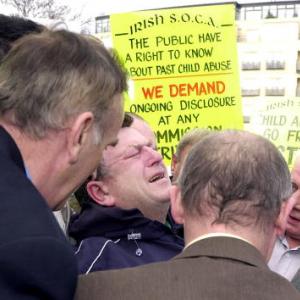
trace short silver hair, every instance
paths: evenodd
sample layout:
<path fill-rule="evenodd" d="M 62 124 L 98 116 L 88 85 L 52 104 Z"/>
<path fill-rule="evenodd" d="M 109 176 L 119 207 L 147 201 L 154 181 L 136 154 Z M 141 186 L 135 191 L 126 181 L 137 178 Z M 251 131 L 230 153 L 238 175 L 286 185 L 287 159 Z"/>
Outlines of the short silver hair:
<path fill-rule="evenodd" d="M 90 111 L 94 114 L 96 127 L 95 132 L 99 142 L 105 128 L 104 124 L 109 123 L 109 110 L 112 105 L 112 99 L 115 95 L 120 94 L 127 88 L 125 73 L 118 62 L 117 58 L 104 47 L 101 42 L 91 37 L 81 35 L 64 30 L 56 31 L 45 30 L 41 33 L 28 35 L 18 40 L 0 65 L 0 118 L 18 127 L 23 132 L 37 139 L 44 137 L 49 129 L 58 130 L 65 128 L 68 120 L 85 111 Z"/>
<path fill-rule="evenodd" d="M 245 226 L 249 226 L 260 223 L 262 229 L 268 229 L 275 221 L 278 216 L 282 202 L 289 198 L 292 192 L 290 173 L 286 162 L 276 147 L 269 141 L 263 137 L 244 131 L 227 130 L 222 132 L 209 134 L 194 146 L 186 160 L 178 181 L 181 192 L 183 206 L 188 213 L 202 217 L 208 214 L 213 217 L 215 223 Z"/>

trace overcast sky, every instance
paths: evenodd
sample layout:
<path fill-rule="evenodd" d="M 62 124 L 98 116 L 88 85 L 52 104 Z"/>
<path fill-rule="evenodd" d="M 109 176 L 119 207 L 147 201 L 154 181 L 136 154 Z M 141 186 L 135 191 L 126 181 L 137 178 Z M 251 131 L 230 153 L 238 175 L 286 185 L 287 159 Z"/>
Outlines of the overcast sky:
<path fill-rule="evenodd" d="M 234 2 L 231 0 L 57 0 L 67 4 L 73 7 L 75 6 L 83 10 L 83 14 L 87 14 L 91 16 L 105 15 L 114 13 L 134 11 L 137 10 L 159 8 L 177 6 L 191 5 L 211 3 L 230 2 Z M 238 3 L 242 3 L 267 2 L 272 2 L 272 0 L 237 0 Z"/>
<path fill-rule="evenodd" d="M 91 17 L 95 17 L 101 15 L 108 15 L 113 13 L 126 12 L 145 9 L 178 6 L 190 5 L 210 3 L 226 2 L 230 2 L 230 0 L 55 0 L 62 4 L 66 4 L 72 8 L 74 13 L 81 13 L 83 18 Z M 0 11 L 5 14 L 9 14 L 15 12 L 8 7 L 4 6 L 0 4 Z M 237 2 L 242 3 L 257 2 L 261 2 L 264 0 L 238 0 Z M 273 0 L 266 0 L 263 2 L 270 2 Z"/>

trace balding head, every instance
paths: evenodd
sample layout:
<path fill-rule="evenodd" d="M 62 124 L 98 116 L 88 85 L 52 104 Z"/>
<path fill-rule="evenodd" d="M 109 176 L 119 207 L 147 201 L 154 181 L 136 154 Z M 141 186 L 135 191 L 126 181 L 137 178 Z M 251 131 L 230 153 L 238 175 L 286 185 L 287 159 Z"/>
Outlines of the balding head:
<path fill-rule="evenodd" d="M 179 187 L 181 191 L 182 205 L 187 213 L 194 216 L 198 215 L 204 218 L 208 218 L 215 224 L 224 224 L 228 226 L 255 226 L 259 224 L 266 228 L 273 224 L 278 216 L 282 202 L 291 195 L 291 186 L 289 169 L 283 157 L 273 144 L 263 137 L 242 131 L 228 131 L 210 134 L 194 146 L 187 159 L 178 181 Z"/>

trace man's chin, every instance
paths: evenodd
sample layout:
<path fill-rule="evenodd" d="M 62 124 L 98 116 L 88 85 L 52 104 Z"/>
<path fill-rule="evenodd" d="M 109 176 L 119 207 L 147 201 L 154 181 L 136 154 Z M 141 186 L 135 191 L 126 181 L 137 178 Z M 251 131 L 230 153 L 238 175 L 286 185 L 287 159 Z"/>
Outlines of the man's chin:
<path fill-rule="evenodd" d="M 156 194 L 152 196 L 156 199 L 157 204 L 158 203 L 164 203 L 169 204 L 170 202 L 170 200 L 169 193 L 165 193 L 167 194 Z"/>

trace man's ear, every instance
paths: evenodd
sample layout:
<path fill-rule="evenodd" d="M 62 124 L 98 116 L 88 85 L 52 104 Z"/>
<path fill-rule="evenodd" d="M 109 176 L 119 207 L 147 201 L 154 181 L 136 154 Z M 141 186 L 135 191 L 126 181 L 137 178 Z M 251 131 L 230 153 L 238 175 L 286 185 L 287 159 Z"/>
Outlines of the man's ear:
<path fill-rule="evenodd" d="M 280 212 L 275 224 L 275 229 L 277 236 L 283 236 L 286 230 L 287 222 L 289 215 L 291 212 L 296 202 L 296 199 L 293 194 L 289 199 L 283 202 L 282 201 Z"/>
<path fill-rule="evenodd" d="M 92 113 L 90 112 L 84 112 L 77 116 L 73 121 L 71 127 L 71 129 L 68 135 L 68 144 L 67 144 L 69 156 L 69 160 L 71 164 L 76 163 L 83 146 L 86 142 L 91 134 L 92 134 L 93 129 L 94 117 Z"/>
<path fill-rule="evenodd" d="M 179 188 L 175 185 L 173 185 L 170 190 L 171 211 L 171 212 L 174 219 L 177 224 L 184 224 L 184 210 L 182 206 L 181 196 L 181 192 Z"/>
<path fill-rule="evenodd" d="M 90 181 L 89 183 L 88 181 L 86 188 L 89 195 L 96 203 L 101 205 L 110 207 L 111 206 L 115 206 L 115 200 L 108 191 L 108 189 L 106 185 L 103 181 Z"/>

